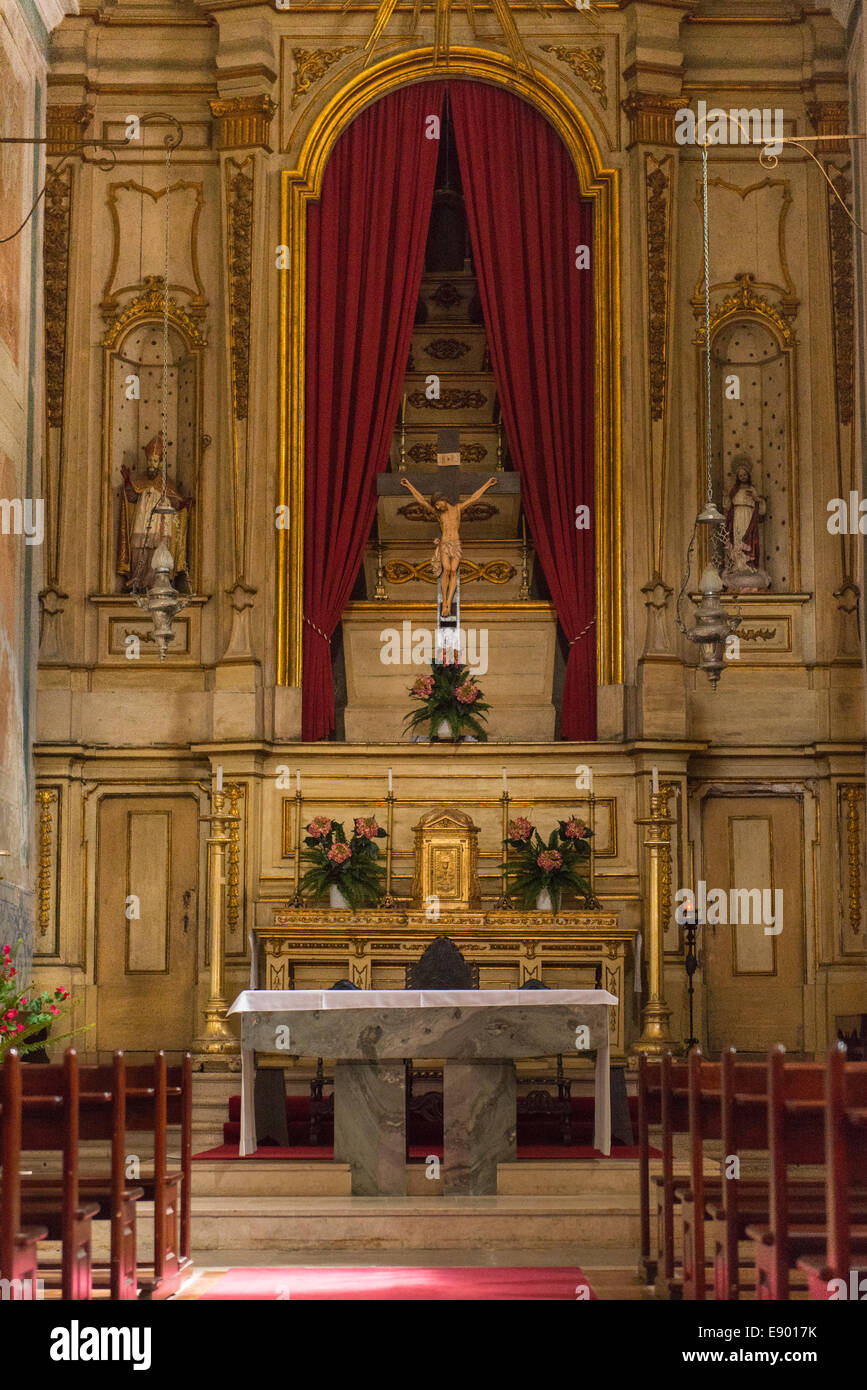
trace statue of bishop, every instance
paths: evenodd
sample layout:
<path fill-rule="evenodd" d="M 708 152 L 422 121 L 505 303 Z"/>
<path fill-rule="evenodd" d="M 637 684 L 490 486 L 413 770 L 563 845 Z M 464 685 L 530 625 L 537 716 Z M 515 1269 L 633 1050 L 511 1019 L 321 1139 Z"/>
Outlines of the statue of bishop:
<path fill-rule="evenodd" d="M 163 493 L 162 468 L 165 447 L 162 432 L 158 432 L 143 448 L 145 456 L 145 471 L 133 476 L 125 465 L 121 468 L 122 483 L 118 547 L 117 572 L 125 578 L 127 590 L 149 588 L 154 578 L 152 563 L 157 547 L 163 541 L 173 556 L 173 584 L 181 575 L 188 579 L 188 520 L 193 498 L 183 496 L 167 478 L 165 492 L 174 509 L 173 513 L 155 511 Z"/>

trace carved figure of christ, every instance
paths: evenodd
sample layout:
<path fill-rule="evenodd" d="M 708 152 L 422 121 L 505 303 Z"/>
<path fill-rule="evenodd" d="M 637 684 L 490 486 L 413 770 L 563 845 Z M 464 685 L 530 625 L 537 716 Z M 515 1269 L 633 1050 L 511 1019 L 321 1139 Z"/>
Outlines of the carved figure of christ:
<path fill-rule="evenodd" d="M 416 500 L 440 525 L 441 535 L 435 546 L 434 559 L 434 572 L 442 577 L 442 599 L 441 616 L 447 618 L 451 616 L 451 606 L 457 584 L 457 578 L 461 558 L 460 523 L 463 512 L 480 499 L 488 489 L 497 484 L 497 477 L 492 477 L 480 488 L 463 502 L 450 503 L 439 494 L 434 493 L 428 501 L 407 478 L 403 477 L 400 483 L 409 490 Z"/>

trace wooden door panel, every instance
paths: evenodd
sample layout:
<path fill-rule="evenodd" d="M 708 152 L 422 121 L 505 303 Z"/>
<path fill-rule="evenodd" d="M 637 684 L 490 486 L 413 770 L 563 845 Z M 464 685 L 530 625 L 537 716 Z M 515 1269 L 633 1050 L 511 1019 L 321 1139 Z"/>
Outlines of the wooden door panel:
<path fill-rule="evenodd" d="M 702 829 L 704 875 L 708 897 L 715 888 L 724 890 L 727 922 L 702 927 L 707 1050 L 715 1054 L 728 1045 L 761 1056 L 777 1041 L 793 1052 L 803 1051 L 804 917 L 804 845 L 801 800 L 791 796 L 731 797 L 708 797 L 703 804 Z M 782 908 L 781 923 L 771 921 Z"/>
<path fill-rule="evenodd" d="M 101 802 L 98 819 L 97 872 L 97 1047 L 101 1050 L 151 1051 L 157 1048 L 176 1050 L 189 1046 L 194 1035 L 197 940 L 198 804 L 192 795 L 142 796 L 105 798 Z"/>

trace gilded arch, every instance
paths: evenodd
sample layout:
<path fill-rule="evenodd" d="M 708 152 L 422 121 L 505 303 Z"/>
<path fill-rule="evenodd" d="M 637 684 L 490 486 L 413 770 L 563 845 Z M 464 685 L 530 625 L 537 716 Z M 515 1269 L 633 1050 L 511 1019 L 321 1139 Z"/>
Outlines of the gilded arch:
<path fill-rule="evenodd" d="M 327 157 L 343 129 L 370 103 L 407 84 L 456 76 L 506 87 L 541 112 L 563 140 L 575 166 L 582 195 L 593 202 L 594 232 L 595 349 L 595 438 L 597 593 L 597 678 L 600 684 L 618 684 L 623 678 L 621 495 L 619 212 L 619 171 L 603 167 L 600 150 L 586 117 L 567 95 L 542 74 L 516 70 L 504 56 L 470 47 L 451 49 L 449 68 L 434 67 L 432 48 L 395 55 L 355 75 L 320 111 L 306 136 L 297 169 L 282 172 L 280 240 L 289 249 L 288 269 L 282 276 L 279 325 L 279 455 L 278 504 L 288 508 L 289 529 L 277 531 L 277 684 L 297 686 L 301 683 L 304 460 L 303 405 L 305 374 L 306 288 L 306 204 L 319 196 Z"/>

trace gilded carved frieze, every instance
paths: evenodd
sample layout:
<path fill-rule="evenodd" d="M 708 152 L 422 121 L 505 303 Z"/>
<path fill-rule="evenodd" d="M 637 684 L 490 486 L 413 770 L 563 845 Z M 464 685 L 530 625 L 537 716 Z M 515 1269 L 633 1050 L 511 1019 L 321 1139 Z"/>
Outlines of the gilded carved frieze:
<path fill-rule="evenodd" d="M 684 105 L 683 98 L 633 91 L 623 101 L 622 106 L 629 123 L 629 146 L 639 143 L 674 146 L 674 120 L 676 111 Z"/>
<path fill-rule="evenodd" d="M 862 868 L 863 846 L 862 830 L 863 808 L 865 801 L 865 786 L 860 783 L 844 783 L 839 786 L 841 817 L 841 830 L 845 839 L 845 913 L 851 935 L 856 937 L 861 935 L 862 919 Z"/>
<path fill-rule="evenodd" d="M 252 233 L 254 184 L 252 163 L 249 159 L 242 165 L 231 159 L 227 163 L 228 262 L 233 406 L 236 420 L 246 420 L 248 409 L 250 333 L 252 280 Z"/>
<path fill-rule="evenodd" d="M 69 237 L 71 202 L 71 170 L 67 168 L 58 173 L 49 170 L 46 178 L 43 252 L 44 286 L 46 401 L 48 423 L 51 428 L 61 428 L 63 420 L 69 257 Z"/>
<path fill-rule="evenodd" d="M 59 948 L 56 931 L 51 932 L 53 910 L 55 906 L 55 885 L 57 881 L 57 854 L 59 846 L 59 803 L 57 790 L 53 788 L 38 788 L 36 792 L 38 865 L 36 876 L 36 904 L 37 932 L 36 955 L 57 955 Z"/>
<path fill-rule="evenodd" d="M 542 51 L 549 53 L 570 67 L 573 72 L 598 98 L 601 107 L 607 110 L 608 102 L 605 63 L 605 48 L 601 45 L 590 47 L 572 47 L 560 45 L 542 44 Z"/>
<path fill-rule="evenodd" d="M 854 406 L 854 294 L 853 227 L 845 208 L 851 209 L 851 177 L 849 168 L 828 163 L 827 174 L 833 186 L 827 187 L 833 326 L 837 418 L 840 426 L 852 424 Z"/>
<path fill-rule="evenodd" d="M 505 560 L 495 560 L 480 564 L 463 559 L 460 564 L 460 577 L 462 584 L 479 581 L 500 585 L 508 582 L 516 573 L 516 569 Z M 412 564 L 403 560 L 386 561 L 383 571 L 386 581 L 397 585 L 417 581 L 435 584 L 439 581 L 430 561 L 418 564 Z"/>
<path fill-rule="evenodd" d="M 223 150 L 257 147 L 270 149 L 268 142 L 270 125 L 277 108 L 276 103 L 267 95 L 257 94 L 220 100 L 209 101 L 210 109 L 217 126 L 219 148 Z"/>
<path fill-rule="evenodd" d="M 349 53 L 356 51 L 357 45 L 349 45 L 338 48 L 328 49 L 316 49 L 292 48 L 292 55 L 294 66 L 294 78 L 290 108 L 294 110 L 300 101 L 311 89 L 315 83 L 322 79 L 334 63 Z"/>
<path fill-rule="evenodd" d="M 655 421 L 662 419 L 664 410 L 667 358 L 671 208 L 670 169 L 673 157 L 667 156 L 659 161 L 647 152 L 645 160 L 648 314 L 648 350 L 651 418 Z"/>

